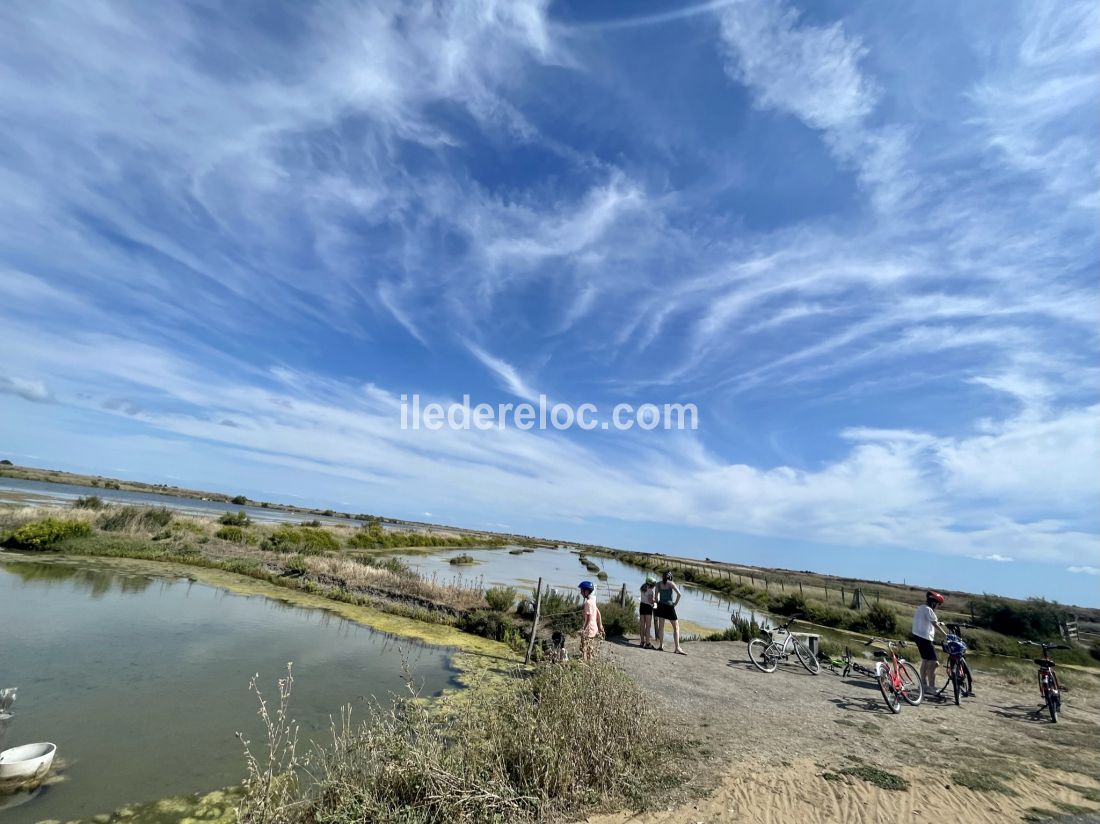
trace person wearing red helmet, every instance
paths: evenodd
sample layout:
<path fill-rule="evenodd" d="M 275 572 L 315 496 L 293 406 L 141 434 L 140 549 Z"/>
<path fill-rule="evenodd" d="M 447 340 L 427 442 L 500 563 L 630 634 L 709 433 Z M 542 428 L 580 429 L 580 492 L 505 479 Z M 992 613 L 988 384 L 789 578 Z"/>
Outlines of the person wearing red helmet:
<path fill-rule="evenodd" d="M 926 695 L 933 695 L 935 691 L 935 678 L 938 661 L 934 643 L 935 633 L 938 628 L 945 636 L 947 631 L 943 623 L 939 621 L 934 609 L 944 603 L 944 596 L 930 589 L 926 594 L 925 603 L 917 607 L 913 617 L 911 638 L 916 644 L 921 656 L 920 674 Z"/>

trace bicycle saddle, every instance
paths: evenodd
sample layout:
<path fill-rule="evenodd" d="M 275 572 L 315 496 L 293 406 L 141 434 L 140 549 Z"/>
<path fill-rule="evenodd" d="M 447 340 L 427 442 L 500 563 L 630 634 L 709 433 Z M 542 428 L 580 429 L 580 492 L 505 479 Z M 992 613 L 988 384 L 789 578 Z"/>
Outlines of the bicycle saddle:
<path fill-rule="evenodd" d="M 884 658 L 888 656 L 888 653 L 882 650 L 875 650 L 872 655 L 876 658 Z"/>
<path fill-rule="evenodd" d="M 1055 668 L 1055 662 L 1050 659 L 1033 659 L 1034 663 L 1041 667 L 1048 668 Z"/>

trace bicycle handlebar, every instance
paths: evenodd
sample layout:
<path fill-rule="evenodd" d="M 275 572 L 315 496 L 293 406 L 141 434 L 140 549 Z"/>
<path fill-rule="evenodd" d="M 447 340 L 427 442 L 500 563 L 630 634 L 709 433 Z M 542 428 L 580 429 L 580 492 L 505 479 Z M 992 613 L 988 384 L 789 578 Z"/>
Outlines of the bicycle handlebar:
<path fill-rule="evenodd" d="M 1042 642 L 1038 642 L 1027 640 L 1023 640 L 1018 642 L 1019 645 L 1027 645 L 1036 646 L 1042 648 L 1044 652 L 1048 650 L 1065 649 L 1070 649 L 1069 646 L 1061 644 L 1050 644 Z"/>

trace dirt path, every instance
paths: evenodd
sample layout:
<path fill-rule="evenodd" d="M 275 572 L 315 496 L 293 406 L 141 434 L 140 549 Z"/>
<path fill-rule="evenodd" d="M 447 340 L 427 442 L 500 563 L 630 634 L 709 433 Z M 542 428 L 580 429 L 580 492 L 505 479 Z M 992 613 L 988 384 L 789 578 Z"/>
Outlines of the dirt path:
<path fill-rule="evenodd" d="M 642 686 L 686 739 L 699 741 L 711 771 L 696 783 L 709 791 L 705 797 L 662 812 L 640 815 L 620 814 L 589 819 L 597 824 L 620 824 L 633 821 L 710 822 L 728 821 L 794 824 L 817 822 L 914 822 L 941 819 L 996 824 L 1078 814 L 1081 820 L 1100 821 L 1100 774 L 1100 712 L 1086 693 L 1066 694 L 1064 715 L 1056 726 L 1038 713 L 1038 693 L 1000 685 L 995 675 L 974 674 L 977 697 L 963 700 L 963 705 L 924 703 L 890 715 L 873 680 L 860 677 L 842 678 L 826 669 L 815 678 L 793 661 L 767 676 L 751 667 L 743 642 L 685 644 L 687 657 L 614 644 L 605 649 Z M 875 778 L 874 767 L 911 782 L 909 790 L 887 790 L 865 779 Z"/>

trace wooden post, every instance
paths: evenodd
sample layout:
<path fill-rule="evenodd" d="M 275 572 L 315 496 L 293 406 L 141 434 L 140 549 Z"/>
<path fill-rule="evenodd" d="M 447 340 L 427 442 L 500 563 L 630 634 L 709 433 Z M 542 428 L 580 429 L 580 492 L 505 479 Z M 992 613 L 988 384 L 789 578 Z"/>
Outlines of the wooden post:
<path fill-rule="evenodd" d="M 625 581 L 622 585 L 619 597 L 620 606 L 625 606 L 626 596 L 626 586 Z"/>
<path fill-rule="evenodd" d="M 540 577 L 538 581 L 536 596 L 535 610 L 529 643 L 525 658 L 525 664 L 529 664 L 530 662 L 536 640 L 538 626 L 540 617 L 542 590 L 542 578 Z"/>
<path fill-rule="evenodd" d="M 785 584 L 782 578 L 779 582 L 780 583 L 781 591 L 785 591 Z"/>
<path fill-rule="evenodd" d="M 803 585 L 801 581 L 799 581 L 799 587 L 800 597 L 804 597 Z"/>
<path fill-rule="evenodd" d="M 844 587 L 841 587 L 841 601 L 842 605 L 847 603 L 845 591 Z"/>
<path fill-rule="evenodd" d="M 770 590 L 769 589 L 769 582 L 767 578 L 765 576 L 764 581 L 766 591 Z"/>
<path fill-rule="evenodd" d="M 827 584 L 824 584 L 825 597 L 825 601 L 828 602 L 828 588 Z"/>

